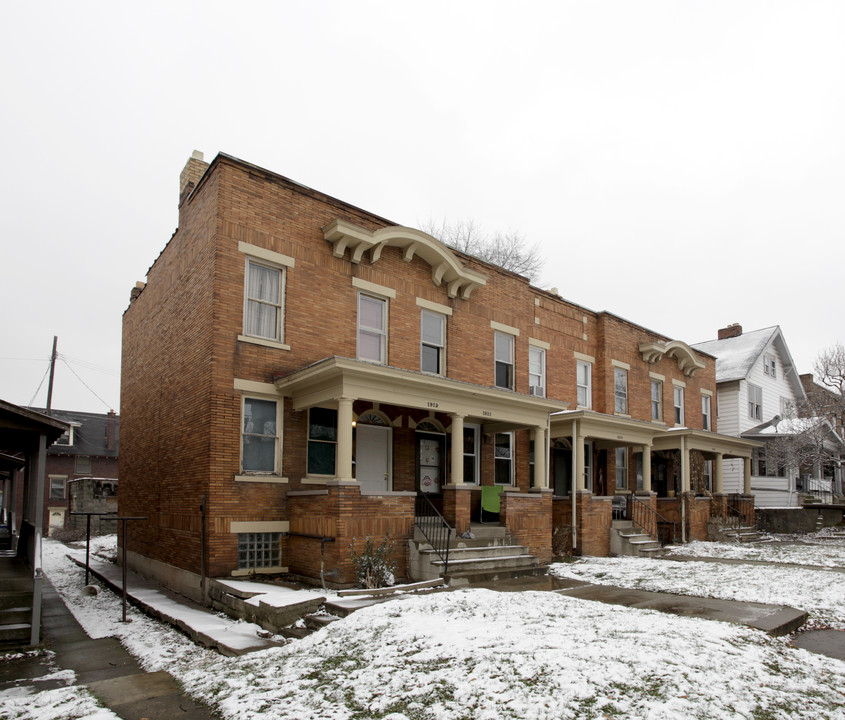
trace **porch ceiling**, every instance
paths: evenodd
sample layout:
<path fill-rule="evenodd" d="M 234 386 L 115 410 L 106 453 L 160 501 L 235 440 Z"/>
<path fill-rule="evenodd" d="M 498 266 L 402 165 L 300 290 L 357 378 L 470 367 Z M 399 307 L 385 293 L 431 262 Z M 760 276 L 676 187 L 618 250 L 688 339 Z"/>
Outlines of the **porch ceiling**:
<path fill-rule="evenodd" d="M 455 413 L 468 418 L 477 418 L 486 423 L 501 423 L 509 425 L 546 426 L 549 413 L 566 409 L 568 403 L 472 384 L 432 375 L 338 357 L 330 357 L 293 373 L 274 379 L 278 393 L 291 398 L 295 411 L 317 406 L 331 407 L 342 397 L 445 413 Z"/>
<path fill-rule="evenodd" d="M 607 415 L 588 410 L 578 410 L 556 414 L 551 417 L 551 438 L 571 437 L 573 433 L 573 422 L 578 421 L 577 433 L 579 437 L 604 440 L 616 445 L 634 445 L 651 444 L 656 435 L 665 431 L 661 428 L 644 422 L 616 416 Z"/>
<path fill-rule="evenodd" d="M 763 447 L 763 443 L 736 437 L 705 431 L 686 428 L 666 430 L 653 441 L 653 450 L 679 450 L 681 445 L 681 438 L 683 438 L 687 449 L 696 450 L 707 453 L 717 453 L 722 454 L 724 458 L 751 458 L 753 449 Z"/>

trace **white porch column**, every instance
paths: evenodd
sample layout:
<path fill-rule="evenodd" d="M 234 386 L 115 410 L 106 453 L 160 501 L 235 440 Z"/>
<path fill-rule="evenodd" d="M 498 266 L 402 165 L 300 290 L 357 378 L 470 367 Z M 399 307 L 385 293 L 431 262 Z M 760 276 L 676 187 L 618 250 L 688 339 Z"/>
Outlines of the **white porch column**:
<path fill-rule="evenodd" d="M 336 479 L 349 482 L 354 481 L 352 470 L 353 444 L 353 398 L 341 397 L 338 401 L 337 455 Z"/>
<path fill-rule="evenodd" d="M 717 453 L 714 462 L 713 460 L 714 476 L 714 481 L 713 494 L 723 494 L 724 491 L 723 486 L 723 453 Z"/>
<path fill-rule="evenodd" d="M 651 492 L 652 488 L 651 479 L 651 445 L 643 445 L 642 456 L 643 492 Z"/>
<path fill-rule="evenodd" d="M 690 491 L 690 453 L 684 437 L 681 437 L 681 492 L 686 493 Z"/>
<path fill-rule="evenodd" d="M 751 495 L 751 458 L 743 458 L 743 494 L 747 495 Z"/>
<path fill-rule="evenodd" d="M 464 483 L 463 444 L 464 416 L 453 412 L 450 416 L 452 421 L 451 428 L 451 474 L 450 483 L 454 485 L 460 485 Z"/>
<path fill-rule="evenodd" d="M 584 444 L 584 438 L 578 435 L 577 430 L 576 423 L 573 421 L 573 434 L 572 438 L 573 446 L 573 454 L 575 465 L 575 469 L 574 486 L 576 491 L 582 491 L 586 489 L 585 467 Z"/>
<path fill-rule="evenodd" d="M 544 489 L 548 488 L 548 474 L 546 470 L 546 460 L 547 446 L 545 433 L 546 429 L 545 426 L 538 426 L 533 430 L 534 452 L 534 489 Z"/>

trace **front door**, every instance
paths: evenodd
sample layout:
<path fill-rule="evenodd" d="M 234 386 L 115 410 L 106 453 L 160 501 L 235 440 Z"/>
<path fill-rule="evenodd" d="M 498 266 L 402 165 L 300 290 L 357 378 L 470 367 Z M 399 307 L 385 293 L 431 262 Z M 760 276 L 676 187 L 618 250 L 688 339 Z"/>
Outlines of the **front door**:
<path fill-rule="evenodd" d="M 356 427 L 356 478 L 361 487 L 362 493 L 381 493 L 391 490 L 390 474 L 391 460 L 391 428 L 375 425 L 367 425 L 359 423 Z"/>
<path fill-rule="evenodd" d="M 426 493 L 441 493 L 441 475 L 443 467 L 445 436 L 433 434 L 417 433 L 417 462 L 418 486 L 420 491 Z"/>
<path fill-rule="evenodd" d="M 572 485 L 571 483 L 572 453 L 569 449 L 555 447 L 553 450 L 554 493 L 557 496 L 564 496 L 570 494 Z"/>

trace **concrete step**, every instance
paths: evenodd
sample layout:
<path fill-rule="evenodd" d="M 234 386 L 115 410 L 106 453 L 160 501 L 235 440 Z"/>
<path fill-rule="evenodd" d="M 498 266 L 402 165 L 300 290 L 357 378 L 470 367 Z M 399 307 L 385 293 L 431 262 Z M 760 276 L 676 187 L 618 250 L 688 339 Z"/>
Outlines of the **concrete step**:
<path fill-rule="evenodd" d="M 483 558 L 506 557 L 525 554 L 528 552 L 521 546 L 517 545 L 480 545 L 478 546 L 450 548 L 449 557 L 449 561 L 473 558 Z M 432 562 L 436 561 L 437 555 L 435 551 L 430 549 L 420 550 L 421 555 L 427 558 Z"/>
<path fill-rule="evenodd" d="M 31 607 L 33 594 L 31 589 L 27 591 L 20 590 L 16 591 L 6 591 L 5 586 L 8 578 L 3 578 L 0 582 L 3 586 L 3 590 L 0 594 L 0 610 L 11 608 L 24 606 Z"/>
<path fill-rule="evenodd" d="M 0 626 L 27 623 L 31 621 L 32 615 L 32 608 L 28 605 L 19 605 L 19 606 L 3 608 L 0 612 Z"/>
<path fill-rule="evenodd" d="M 318 630 L 340 619 L 338 616 L 326 614 L 327 613 L 316 613 L 305 616 L 304 620 L 306 627 L 314 631 Z"/>
<path fill-rule="evenodd" d="M 468 571 L 508 570 L 535 566 L 539 563 L 535 556 L 528 554 L 517 554 L 510 556 L 487 558 L 472 558 L 453 560 L 450 555 L 448 566 L 450 573 Z M 444 566 L 444 562 L 438 559 L 432 562 L 432 566 L 441 570 Z"/>
<path fill-rule="evenodd" d="M 454 572 L 450 570 L 443 578 L 450 587 L 457 587 L 494 582 L 515 578 L 546 575 L 548 571 L 548 565 L 538 565 L 509 569 L 475 570 L 476 571 L 463 570 Z"/>
<path fill-rule="evenodd" d="M 11 623 L 13 624 L 0 625 L 0 644 L 18 644 L 22 641 L 29 641 L 31 632 L 31 627 L 30 623 Z"/>
<path fill-rule="evenodd" d="M 506 535 L 489 538 L 476 538 L 472 539 L 458 538 L 452 538 L 449 543 L 450 549 L 463 548 L 475 548 L 495 546 L 503 546 L 513 544 L 513 538 Z M 432 546 L 426 539 L 416 537 L 411 540 L 419 551 L 429 550 Z"/>

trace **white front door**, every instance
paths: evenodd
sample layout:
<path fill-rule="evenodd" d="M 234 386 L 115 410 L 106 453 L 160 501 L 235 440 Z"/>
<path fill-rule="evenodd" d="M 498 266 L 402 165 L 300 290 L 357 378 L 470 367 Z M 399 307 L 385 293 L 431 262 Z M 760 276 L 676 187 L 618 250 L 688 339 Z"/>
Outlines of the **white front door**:
<path fill-rule="evenodd" d="M 356 428 L 356 478 L 361 487 L 362 493 L 376 493 L 389 491 L 391 487 L 390 469 L 391 465 L 391 428 L 382 426 L 358 424 Z"/>

